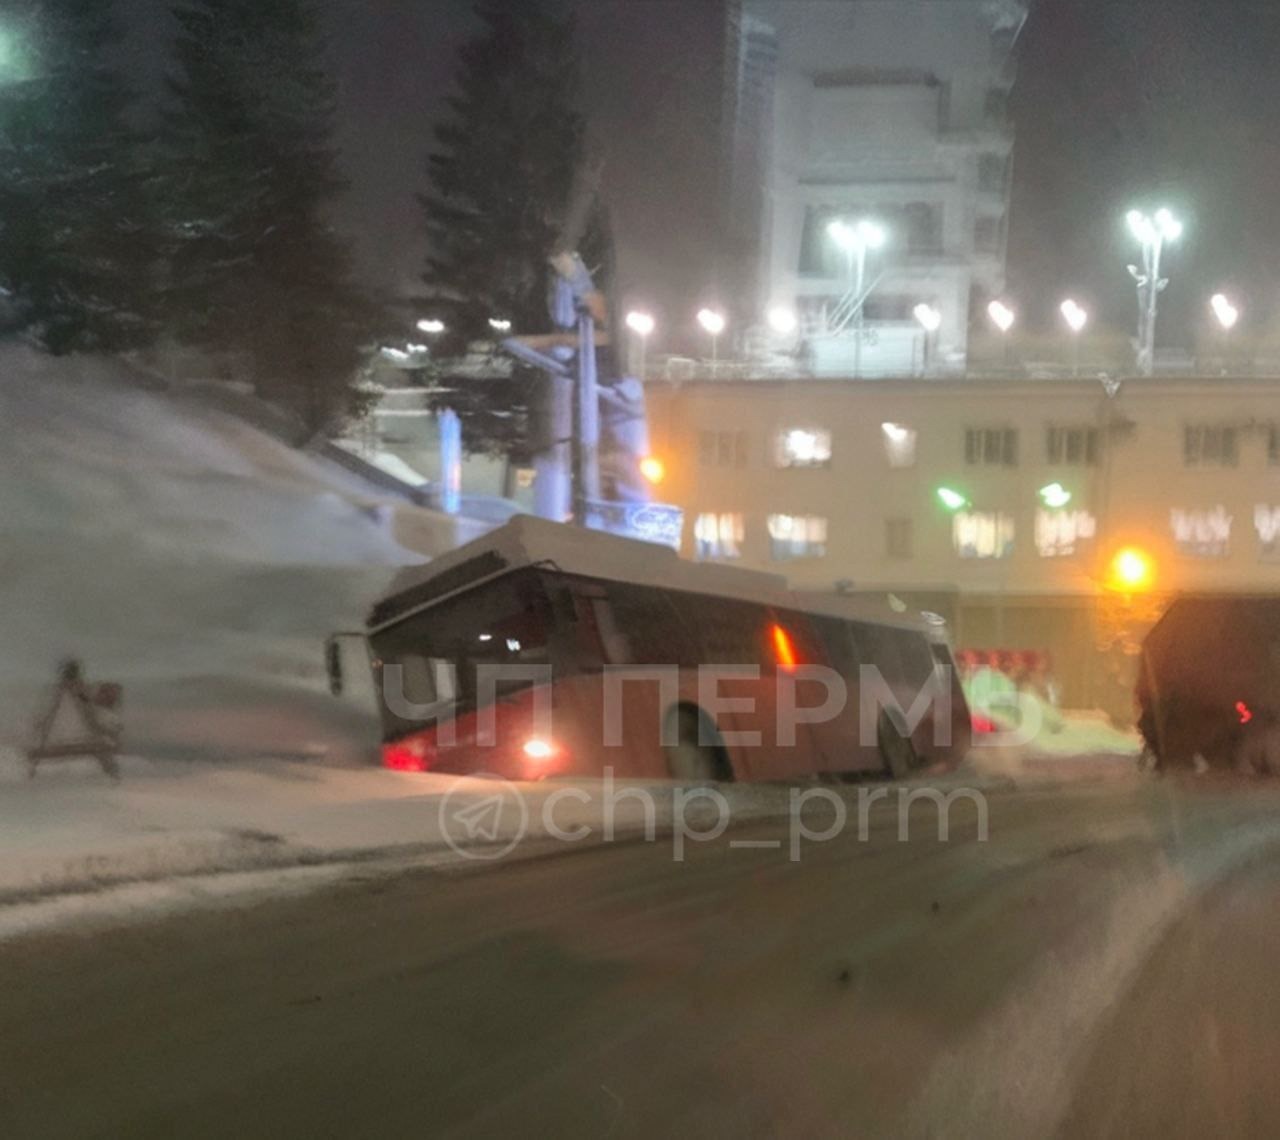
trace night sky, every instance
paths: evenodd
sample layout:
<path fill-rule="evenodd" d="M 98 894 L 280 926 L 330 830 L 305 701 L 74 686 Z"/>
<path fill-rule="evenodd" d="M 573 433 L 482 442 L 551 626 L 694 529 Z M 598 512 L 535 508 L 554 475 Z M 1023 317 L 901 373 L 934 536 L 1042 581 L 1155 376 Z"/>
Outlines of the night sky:
<path fill-rule="evenodd" d="M 1185 240 L 1166 264 L 1173 279 L 1162 310 L 1161 340 L 1189 339 L 1211 291 L 1230 288 L 1243 298 L 1247 325 L 1280 325 L 1280 269 L 1276 264 L 1280 164 L 1280 0 L 1037 0 L 1023 36 L 1014 110 L 1017 132 L 1009 287 L 1030 324 L 1055 321 L 1056 303 L 1070 291 L 1120 328 L 1131 324 L 1135 302 L 1124 265 L 1134 254 L 1122 223 L 1127 205 L 1167 202 L 1181 212 L 1188 226 Z M 703 97 L 713 88 L 714 0 L 579 0 L 588 95 L 596 127 L 628 182 L 610 192 L 622 202 L 624 241 L 649 259 L 638 276 L 645 278 L 660 270 L 654 255 L 678 236 L 684 259 L 680 292 L 693 289 L 701 247 L 711 229 L 697 185 L 705 176 L 698 168 L 713 129 Z M 351 187 L 339 221 L 356 238 L 363 272 L 372 281 L 405 290 L 412 286 L 423 254 L 417 203 L 433 124 L 449 87 L 455 49 L 471 26 L 469 0 L 324 0 L 341 92 L 340 139 Z M 122 0 L 138 27 L 133 55 L 140 75 L 155 74 L 163 24 L 163 0 Z"/>

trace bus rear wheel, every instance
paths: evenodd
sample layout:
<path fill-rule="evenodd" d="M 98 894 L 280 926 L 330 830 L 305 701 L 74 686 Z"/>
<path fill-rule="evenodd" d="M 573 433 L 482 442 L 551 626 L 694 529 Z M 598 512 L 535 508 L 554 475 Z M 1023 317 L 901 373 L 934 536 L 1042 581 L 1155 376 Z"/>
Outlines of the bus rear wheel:
<path fill-rule="evenodd" d="M 732 780 L 732 772 L 717 731 L 698 709 L 683 705 L 670 714 L 676 723 L 669 725 L 675 738 L 675 743 L 664 746 L 669 772 L 672 778 L 683 782 L 702 783 Z"/>
<path fill-rule="evenodd" d="M 919 759 L 909 733 L 899 727 L 886 711 L 881 711 L 877 728 L 878 747 L 884 764 L 884 770 L 887 777 L 893 780 L 901 780 L 909 777 L 919 765 Z"/>

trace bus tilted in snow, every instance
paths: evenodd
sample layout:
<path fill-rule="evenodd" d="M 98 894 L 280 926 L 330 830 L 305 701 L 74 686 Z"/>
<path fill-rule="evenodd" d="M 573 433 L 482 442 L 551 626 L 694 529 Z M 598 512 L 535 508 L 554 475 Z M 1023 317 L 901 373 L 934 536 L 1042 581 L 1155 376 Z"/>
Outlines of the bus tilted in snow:
<path fill-rule="evenodd" d="M 691 563 L 664 547 L 528 517 L 521 517 L 425 566 L 403 570 L 370 614 L 366 634 L 382 721 L 384 765 L 399 770 L 498 775 L 517 780 L 600 775 L 691 780 L 792 780 L 880 773 L 893 777 L 958 762 L 971 743 L 968 709 L 939 626 L 878 609 L 850 596 L 793 593 L 780 576 L 728 566 Z M 335 692 L 341 690 L 341 661 L 332 638 L 328 663 Z"/>

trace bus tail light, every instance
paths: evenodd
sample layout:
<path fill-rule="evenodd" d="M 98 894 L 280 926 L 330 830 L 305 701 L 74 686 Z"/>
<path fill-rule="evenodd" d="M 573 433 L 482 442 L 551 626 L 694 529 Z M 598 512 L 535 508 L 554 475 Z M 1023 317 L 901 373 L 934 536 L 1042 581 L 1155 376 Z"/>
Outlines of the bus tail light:
<path fill-rule="evenodd" d="M 409 737 L 409 738 L 383 744 L 382 751 L 383 766 L 390 770 L 410 772 L 423 772 L 429 770 L 429 747 L 422 738 Z"/>

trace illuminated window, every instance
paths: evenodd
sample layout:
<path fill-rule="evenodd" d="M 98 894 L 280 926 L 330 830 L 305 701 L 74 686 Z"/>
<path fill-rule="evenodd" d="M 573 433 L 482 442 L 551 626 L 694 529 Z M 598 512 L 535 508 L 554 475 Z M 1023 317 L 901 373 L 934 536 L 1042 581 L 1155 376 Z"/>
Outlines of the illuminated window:
<path fill-rule="evenodd" d="M 965 462 L 972 465 L 1016 466 L 1018 461 L 1017 431 L 1010 428 L 965 428 Z"/>
<path fill-rule="evenodd" d="M 828 520 L 822 517 L 773 514 L 768 517 L 768 528 L 771 540 L 772 558 L 776 561 L 824 556 L 826 552 Z"/>
<path fill-rule="evenodd" d="M 696 517 L 694 526 L 695 544 L 695 557 L 699 560 L 724 560 L 740 558 L 744 533 L 743 516 L 739 513 L 703 513 Z"/>
<path fill-rule="evenodd" d="M 1063 557 L 1075 554 L 1083 541 L 1096 536 L 1096 521 L 1092 513 L 1080 510 L 1053 510 L 1039 509 L 1036 516 L 1035 537 L 1037 551 L 1041 557 Z"/>
<path fill-rule="evenodd" d="M 894 468 L 908 468 L 915 466 L 916 456 L 917 432 L 903 424 L 891 422 L 883 422 L 881 428 L 886 456 L 890 466 Z"/>
<path fill-rule="evenodd" d="M 997 512 L 959 512 L 953 518 L 953 542 L 957 553 L 963 558 L 986 559 L 1006 557 L 1012 553 L 1014 534 L 1014 524 L 1012 516 Z"/>
<path fill-rule="evenodd" d="M 699 433 L 699 463 L 703 466 L 734 467 L 741 468 L 747 466 L 748 456 L 748 439 L 746 431 L 720 431 L 704 430 Z"/>
<path fill-rule="evenodd" d="M 812 429 L 795 428 L 782 430 L 777 436 L 776 457 L 777 466 L 785 468 L 808 467 L 823 467 L 829 465 L 831 458 L 831 432 L 824 429 Z"/>
<path fill-rule="evenodd" d="M 1265 561 L 1280 561 L 1280 507 L 1275 507 L 1268 504 L 1260 504 L 1255 507 L 1254 517 L 1255 527 L 1259 538 L 1261 559 Z"/>
<path fill-rule="evenodd" d="M 1235 467 L 1238 460 L 1238 445 L 1237 428 L 1227 425 L 1186 425 L 1184 429 L 1184 465 L 1189 466 L 1212 466 Z"/>
<path fill-rule="evenodd" d="M 1047 428 L 1046 443 L 1046 455 L 1049 463 L 1077 466 L 1093 466 L 1098 463 L 1099 447 L 1099 435 L 1097 427 L 1052 425 Z"/>
<path fill-rule="evenodd" d="M 1199 558 L 1224 558 L 1229 554 L 1230 533 L 1233 519 L 1222 505 L 1207 511 L 1187 511 L 1176 509 L 1171 510 L 1171 526 L 1178 553 Z"/>
<path fill-rule="evenodd" d="M 913 551 L 913 531 L 912 520 L 906 517 L 886 518 L 886 553 L 889 558 L 896 559 L 911 559 Z"/>

